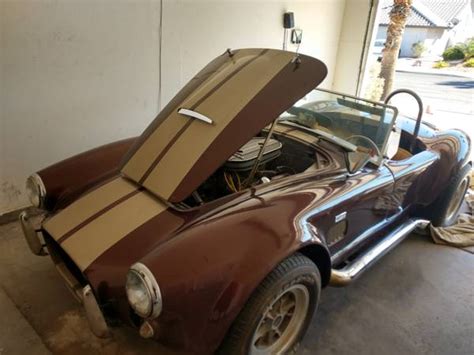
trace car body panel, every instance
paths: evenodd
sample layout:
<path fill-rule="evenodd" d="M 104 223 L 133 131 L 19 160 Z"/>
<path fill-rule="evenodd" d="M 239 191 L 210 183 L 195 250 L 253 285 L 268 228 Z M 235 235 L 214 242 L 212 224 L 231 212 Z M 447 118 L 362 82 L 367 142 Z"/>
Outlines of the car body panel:
<path fill-rule="evenodd" d="M 324 64 L 313 58 L 282 51 L 257 49 L 235 51 L 220 56 L 199 73 L 165 108 L 140 137 L 90 151 L 41 171 L 48 193 L 53 186 L 54 197 L 72 190 L 70 202 L 56 204 L 41 225 L 46 239 L 59 247 L 68 265 L 73 264 L 85 285 L 89 283 L 104 313 L 123 322 L 140 325 L 127 301 L 125 290 L 126 274 L 132 264 L 140 261 L 151 270 L 160 288 L 164 308 L 158 318 L 149 321 L 158 341 L 190 353 L 211 353 L 217 348 L 234 320 L 262 280 L 283 260 L 296 252 L 302 252 L 319 266 L 324 286 L 328 284 L 331 268 L 344 262 L 368 244 L 376 242 L 388 231 L 415 217 L 419 206 L 430 206 L 443 192 L 453 175 L 469 162 L 470 141 L 466 134 L 457 130 L 441 132 L 423 124 L 412 155 L 402 160 L 385 160 L 379 167 L 369 164 L 353 175 L 346 170 L 346 151 L 333 142 L 323 139 L 309 130 L 276 123 L 273 133 L 277 139 L 290 139 L 313 149 L 311 156 L 323 157 L 326 163 L 321 167 L 317 161 L 305 171 L 273 179 L 185 210 L 178 204 L 245 142 L 261 130 L 281 113 L 324 79 L 326 72 Z M 403 117 L 396 124 L 403 129 L 401 143 L 410 141 L 414 121 Z M 180 108 L 192 109 L 212 119 L 214 125 L 177 114 Z M 120 167 L 119 156 L 130 147 Z M 93 165 L 102 155 L 107 163 Z M 82 180 L 77 175 L 89 168 Z M 258 82 L 254 88 L 245 88 L 254 81 Z M 365 235 L 363 243 L 354 243 Z"/>
<path fill-rule="evenodd" d="M 282 260 L 293 253 L 308 246 L 319 246 L 325 253 L 327 258 L 337 255 L 333 262 L 340 262 L 358 250 L 352 249 L 343 254 L 339 253 L 362 233 L 367 224 L 387 227 L 389 218 L 425 198 L 425 191 L 400 190 L 401 181 L 408 178 L 411 190 L 427 185 L 439 191 L 449 178 L 440 173 L 438 165 L 442 155 L 448 172 L 458 168 L 458 164 L 465 162 L 469 143 L 461 132 L 439 133 L 432 138 L 421 138 L 419 143 L 433 146 L 433 150 L 425 150 L 403 161 L 390 161 L 379 169 L 369 168 L 352 176 L 343 171 L 343 151 L 325 142 L 320 142 L 307 132 L 276 125 L 275 134 L 293 138 L 322 150 L 332 160 L 327 170 L 307 172 L 251 188 L 189 211 L 179 211 L 165 204 L 126 178 L 116 177 L 101 185 L 46 222 L 43 227 L 57 239 L 91 284 L 102 304 L 113 304 L 115 316 L 129 320 L 130 311 L 125 295 L 124 282 L 129 266 L 138 261 L 147 265 L 153 272 L 160 285 L 164 301 L 162 315 L 153 322 L 157 340 L 172 347 L 185 349 L 191 353 L 207 353 L 216 349 L 233 320 L 262 279 Z M 93 222 L 102 212 L 108 227 L 123 217 L 131 215 L 132 227 L 119 226 L 120 236 L 107 239 L 107 245 L 90 249 L 94 239 L 100 239 L 110 232 L 101 221 Z M 127 196 L 143 196 L 151 204 L 138 203 L 153 210 L 143 219 L 134 219 L 133 206 L 124 204 L 118 215 L 110 214 L 119 205 L 125 202 Z M 346 218 L 353 235 L 335 242 L 329 239 L 337 215 L 344 211 L 348 212 Z M 77 242 L 74 247 L 62 238 L 67 231 L 83 229 L 84 220 L 90 224 L 89 231 L 66 236 Z M 398 224 L 408 217 L 406 213 L 396 217 Z M 395 197 L 401 192 L 406 200 Z M 436 183 L 426 184 L 426 178 Z M 136 204 L 135 211 L 143 211 Z M 68 214 L 75 218 L 65 220 Z"/>
<path fill-rule="evenodd" d="M 122 173 L 164 200 L 172 202 L 180 202 L 188 196 L 233 153 L 292 104 L 323 81 L 327 73 L 326 66 L 317 59 L 306 56 L 278 50 L 260 49 L 242 49 L 216 58 L 194 78 L 158 116 L 140 138 L 122 169 Z M 179 114 L 179 108 L 189 109 L 210 118 L 211 124 Z"/>
<path fill-rule="evenodd" d="M 168 207 L 146 191 L 141 190 L 135 183 L 118 176 L 99 186 L 50 218 L 42 226 L 66 252 L 82 272 L 86 270 L 95 259 L 129 233 L 150 219 L 165 211 Z"/>
<path fill-rule="evenodd" d="M 75 200 L 87 191 L 103 181 L 107 180 L 118 174 L 120 169 L 120 165 L 125 155 L 135 142 L 138 137 L 132 137 L 104 145 L 87 151 L 61 161 L 43 169 L 37 172 L 43 181 L 44 185 L 48 186 L 48 192 L 44 208 L 49 211 L 62 209 Z"/>

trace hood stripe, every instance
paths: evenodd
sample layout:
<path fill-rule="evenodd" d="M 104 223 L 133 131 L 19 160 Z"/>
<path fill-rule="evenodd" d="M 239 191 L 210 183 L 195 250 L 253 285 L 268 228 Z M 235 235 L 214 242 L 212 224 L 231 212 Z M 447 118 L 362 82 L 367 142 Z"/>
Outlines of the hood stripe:
<path fill-rule="evenodd" d="M 269 51 L 252 62 L 256 64 L 247 67 L 237 76 L 222 86 L 210 99 L 203 102 L 199 108 L 199 112 L 214 119 L 216 123 L 212 126 L 201 124 L 192 125 L 193 129 L 186 130 L 156 166 L 142 185 L 167 200 L 179 186 L 197 160 L 226 127 L 257 93 L 261 91 L 284 67 L 290 63 L 291 59 L 286 52 L 277 52 Z"/>
<path fill-rule="evenodd" d="M 117 201 L 134 192 L 138 189 L 137 185 L 120 177 L 117 177 L 109 182 L 100 186 L 82 197 L 63 210 L 58 213 L 44 223 L 43 227 L 57 240 L 87 221 L 89 223 L 97 216 L 99 212 L 104 210 Z"/>
<path fill-rule="evenodd" d="M 217 83 L 215 87 L 211 89 L 208 93 L 201 97 L 195 104 L 190 107 L 191 110 L 195 110 L 208 98 L 213 94 L 220 88 L 228 81 L 246 67 L 268 51 L 268 49 L 264 49 L 256 56 L 252 58 L 229 74 L 221 81 Z M 142 177 L 139 182 L 141 185 L 145 181 L 156 166 L 160 162 L 163 157 L 169 150 L 172 146 L 181 136 L 194 121 L 190 118 L 187 123 L 183 126 L 173 138 L 161 152 L 149 167 Z"/>
<path fill-rule="evenodd" d="M 61 237 L 57 239 L 57 243 L 62 243 L 68 238 L 90 223 L 94 220 L 108 211 L 114 207 L 127 200 L 141 191 L 137 189 L 122 197 L 117 200 L 104 208 L 100 210 L 85 220 L 69 231 Z"/>
<path fill-rule="evenodd" d="M 255 57 L 255 52 L 250 54 L 244 51 L 237 51 L 231 59 L 226 59 L 226 61 L 211 74 L 207 73 L 209 75 L 199 87 L 179 101 L 172 110 L 164 110 L 168 116 L 164 117 L 159 116 L 154 120 L 160 122 L 152 132 L 147 134 L 147 137 L 136 150 L 136 151 L 124 165 L 121 171 L 126 175 L 135 181 L 139 182 L 149 167 L 155 157 L 164 149 L 167 144 L 186 123 L 189 122 L 189 118 L 183 116 L 177 113 L 177 109 L 181 107 L 191 107 L 218 84 L 231 72 L 235 70 L 235 67 L 240 65 Z M 202 80 L 198 77 L 192 80 Z"/>
<path fill-rule="evenodd" d="M 121 203 L 113 207 L 90 223 L 85 226 L 73 234 L 61 244 L 64 249 L 83 272 L 95 260 L 102 254 L 134 230 L 152 218 L 158 215 L 167 209 L 167 206 L 157 200 L 148 193 L 140 190 L 139 192 Z"/>
<path fill-rule="evenodd" d="M 298 61 L 291 60 L 267 83 L 265 87 L 252 98 L 213 141 L 195 162 L 192 168 L 184 177 L 179 185 L 168 199 L 173 202 L 181 201 L 187 197 L 208 177 L 210 172 L 215 171 L 218 167 L 216 155 L 223 159 L 231 156 L 242 143 L 249 140 L 264 128 L 263 123 L 269 124 L 293 103 L 300 99 L 318 83 L 322 82 L 327 72 L 323 63 L 306 56 L 300 56 Z M 276 58 L 269 58 L 273 63 Z"/>
<path fill-rule="evenodd" d="M 193 120 L 189 118 L 189 120 L 176 134 L 159 154 L 157 157 L 149 167 L 142 177 L 139 182 L 139 184 L 143 184 L 143 183 L 162 158 L 168 151 L 171 147 L 186 130 L 192 124 Z"/>

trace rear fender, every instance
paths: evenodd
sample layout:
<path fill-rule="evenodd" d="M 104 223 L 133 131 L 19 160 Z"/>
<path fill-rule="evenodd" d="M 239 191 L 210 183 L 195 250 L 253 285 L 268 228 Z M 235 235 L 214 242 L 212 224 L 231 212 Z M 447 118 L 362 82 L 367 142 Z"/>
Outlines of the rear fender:
<path fill-rule="evenodd" d="M 465 166 L 469 162 L 471 147 L 471 141 L 469 136 L 461 130 L 453 129 L 436 133 L 436 137 L 422 139 L 423 144 L 426 145 L 426 149 L 438 154 L 439 158 L 428 170 L 423 176 L 418 185 L 417 193 L 419 197 L 418 202 L 422 205 L 428 205 L 436 200 L 444 191 L 448 185 L 452 177 Z"/>

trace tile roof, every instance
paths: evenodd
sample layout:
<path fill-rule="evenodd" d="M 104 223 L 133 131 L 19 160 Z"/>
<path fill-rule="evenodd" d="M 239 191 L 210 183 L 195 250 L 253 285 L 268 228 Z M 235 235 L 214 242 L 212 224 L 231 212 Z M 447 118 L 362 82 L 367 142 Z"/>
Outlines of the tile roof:
<path fill-rule="evenodd" d="M 470 0 L 414 0 L 411 12 L 407 22 L 407 26 L 420 27 L 449 27 L 451 20 L 457 16 L 461 10 L 470 5 Z M 389 13 L 394 0 L 382 0 L 381 5 L 382 11 L 380 21 L 380 25 L 388 25 L 389 21 Z"/>

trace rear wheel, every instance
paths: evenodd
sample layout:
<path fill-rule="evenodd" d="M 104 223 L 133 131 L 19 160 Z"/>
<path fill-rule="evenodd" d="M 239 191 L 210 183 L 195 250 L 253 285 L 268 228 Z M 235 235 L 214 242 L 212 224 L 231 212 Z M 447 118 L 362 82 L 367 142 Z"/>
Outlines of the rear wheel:
<path fill-rule="evenodd" d="M 300 254 L 296 254 L 284 260 L 266 277 L 258 287 L 234 322 L 220 349 L 220 354 L 238 355 L 245 354 L 255 355 L 266 354 L 286 354 L 294 352 L 300 340 L 306 331 L 319 302 L 321 286 L 321 279 L 319 271 L 315 264 L 308 258 Z"/>
<path fill-rule="evenodd" d="M 431 222 L 435 227 L 440 226 L 448 226 L 455 223 L 461 206 L 470 183 L 470 175 L 471 167 L 468 163 L 451 179 L 450 183 L 445 191 L 430 209 L 432 211 L 431 218 Z"/>

